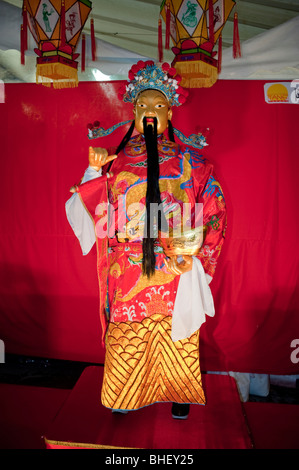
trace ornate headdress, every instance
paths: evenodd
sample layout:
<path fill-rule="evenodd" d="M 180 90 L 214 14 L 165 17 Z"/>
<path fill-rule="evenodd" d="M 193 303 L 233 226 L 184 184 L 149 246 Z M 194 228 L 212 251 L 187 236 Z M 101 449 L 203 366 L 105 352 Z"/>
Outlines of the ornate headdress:
<path fill-rule="evenodd" d="M 167 63 L 159 64 L 155 64 L 154 61 L 139 61 L 138 63 L 133 65 L 128 74 L 128 84 L 121 87 L 118 94 L 119 98 L 125 102 L 135 103 L 138 96 L 141 92 L 150 89 L 154 89 L 163 93 L 167 99 L 170 106 L 179 106 L 185 102 L 188 95 L 188 91 L 180 86 L 181 78 L 177 73 L 176 70 Z"/>
<path fill-rule="evenodd" d="M 135 103 L 138 96 L 141 92 L 150 89 L 158 90 L 164 94 L 170 106 L 179 106 L 185 102 L 189 92 L 180 86 L 181 78 L 177 73 L 176 70 L 167 63 L 159 64 L 155 64 L 154 61 L 140 61 L 132 66 L 128 74 L 129 78 L 127 84 L 122 85 L 118 92 L 119 99 L 125 102 Z M 132 123 L 132 120 L 121 122 L 105 130 L 103 127 L 100 127 L 100 122 L 96 121 L 92 124 L 88 124 L 88 139 L 94 139 L 109 135 L 121 126 Z M 192 134 L 187 138 L 179 129 L 173 128 L 174 134 L 186 145 L 201 149 L 207 145 L 206 136 L 202 133 Z"/>

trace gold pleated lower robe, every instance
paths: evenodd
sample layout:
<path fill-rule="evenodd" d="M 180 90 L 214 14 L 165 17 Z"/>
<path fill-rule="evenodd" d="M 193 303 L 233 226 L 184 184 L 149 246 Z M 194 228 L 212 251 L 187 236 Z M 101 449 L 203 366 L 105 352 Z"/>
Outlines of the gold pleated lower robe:
<path fill-rule="evenodd" d="M 187 339 L 173 342 L 171 338 L 171 325 L 172 317 L 161 314 L 154 314 L 140 322 L 122 322 L 110 323 L 108 328 L 104 378 L 102 389 L 102 404 L 108 408 L 134 410 L 158 402 L 196 403 L 205 404 L 205 398 L 202 386 L 199 358 L 199 330 Z"/>

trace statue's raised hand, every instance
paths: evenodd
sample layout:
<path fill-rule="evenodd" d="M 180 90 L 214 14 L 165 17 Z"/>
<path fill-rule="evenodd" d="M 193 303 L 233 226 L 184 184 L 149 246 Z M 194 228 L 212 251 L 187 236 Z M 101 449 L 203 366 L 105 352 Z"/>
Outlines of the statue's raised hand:
<path fill-rule="evenodd" d="M 89 165 L 97 171 L 98 171 L 107 163 L 117 158 L 117 155 L 108 155 L 108 151 L 106 149 L 102 148 L 97 148 L 89 147 Z"/>

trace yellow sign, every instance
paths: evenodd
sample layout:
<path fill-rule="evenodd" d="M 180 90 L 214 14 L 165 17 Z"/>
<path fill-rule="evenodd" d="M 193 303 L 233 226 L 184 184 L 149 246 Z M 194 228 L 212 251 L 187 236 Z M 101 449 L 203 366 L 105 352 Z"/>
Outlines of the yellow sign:
<path fill-rule="evenodd" d="M 268 83 L 264 85 L 265 101 L 270 104 L 286 103 L 287 104 L 299 104 L 299 78 L 290 82 L 282 82 Z"/>

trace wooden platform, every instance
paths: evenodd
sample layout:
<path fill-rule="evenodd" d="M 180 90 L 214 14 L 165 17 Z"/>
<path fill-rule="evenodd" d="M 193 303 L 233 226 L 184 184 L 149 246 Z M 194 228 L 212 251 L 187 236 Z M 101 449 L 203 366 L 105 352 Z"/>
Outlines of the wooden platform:
<path fill-rule="evenodd" d="M 103 368 L 91 366 L 85 370 L 50 427 L 45 433 L 45 439 L 46 447 L 50 449 L 61 448 L 143 449 L 248 449 L 253 447 L 242 406 L 234 379 L 228 376 L 216 375 L 204 375 L 203 379 L 207 402 L 206 406 L 198 405 L 191 405 L 190 415 L 186 421 L 174 420 L 171 415 L 171 403 L 160 403 L 149 406 L 137 411 L 131 411 L 126 415 L 115 414 L 101 405 L 100 396 Z"/>

